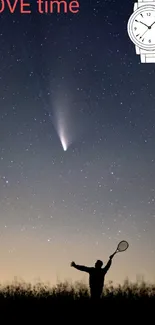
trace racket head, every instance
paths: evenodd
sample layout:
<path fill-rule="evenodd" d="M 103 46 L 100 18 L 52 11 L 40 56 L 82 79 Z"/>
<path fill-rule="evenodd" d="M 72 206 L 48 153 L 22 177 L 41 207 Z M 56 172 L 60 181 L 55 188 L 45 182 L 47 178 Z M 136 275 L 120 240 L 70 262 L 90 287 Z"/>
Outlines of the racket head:
<path fill-rule="evenodd" d="M 120 242 L 119 243 L 117 247 L 117 252 L 122 252 L 126 250 L 127 250 L 128 246 L 129 248 L 129 243 L 127 241 L 123 240 Z"/>

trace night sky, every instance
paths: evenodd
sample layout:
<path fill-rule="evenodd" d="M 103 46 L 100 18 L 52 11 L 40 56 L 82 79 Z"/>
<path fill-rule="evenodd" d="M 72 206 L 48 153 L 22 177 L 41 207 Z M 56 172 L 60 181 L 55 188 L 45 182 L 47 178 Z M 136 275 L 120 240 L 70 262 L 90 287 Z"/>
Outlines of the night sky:
<path fill-rule="evenodd" d="M 106 282 L 122 283 L 126 277 L 135 282 L 137 275 L 143 275 L 147 281 L 155 281 L 155 64 L 140 64 L 140 58 L 135 52 L 135 48 L 127 33 L 127 22 L 133 11 L 134 1 L 110 1 L 82 0 L 80 4 L 79 13 L 37 14 L 34 0 L 33 13 L 21 15 L 17 9 L 13 15 L 6 10 L 0 16 L 0 184 L 0 253 L 1 261 L 0 282 L 11 280 L 16 276 L 31 282 L 40 277 L 42 281 L 50 281 L 52 285 L 58 281 L 88 279 L 86 274 L 70 267 L 71 261 L 89 266 L 93 266 L 97 258 L 106 263 L 120 240 L 126 239 L 129 243 L 128 251 L 115 255 L 112 266 L 106 277 Z"/>

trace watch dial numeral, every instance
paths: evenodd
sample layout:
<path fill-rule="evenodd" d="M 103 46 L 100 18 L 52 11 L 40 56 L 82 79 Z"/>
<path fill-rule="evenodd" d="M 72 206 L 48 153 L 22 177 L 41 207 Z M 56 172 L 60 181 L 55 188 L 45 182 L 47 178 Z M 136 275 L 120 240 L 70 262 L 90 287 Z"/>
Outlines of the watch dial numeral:
<path fill-rule="evenodd" d="M 137 27 L 134 27 L 134 30 L 137 30 Z"/>
<path fill-rule="evenodd" d="M 150 38 L 148 42 L 151 43 L 151 39 Z"/>
<path fill-rule="evenodd" d="M 151 15 L 150 11 L 148 14 L 147 12 L 147 16 L 151 16 Z"/>

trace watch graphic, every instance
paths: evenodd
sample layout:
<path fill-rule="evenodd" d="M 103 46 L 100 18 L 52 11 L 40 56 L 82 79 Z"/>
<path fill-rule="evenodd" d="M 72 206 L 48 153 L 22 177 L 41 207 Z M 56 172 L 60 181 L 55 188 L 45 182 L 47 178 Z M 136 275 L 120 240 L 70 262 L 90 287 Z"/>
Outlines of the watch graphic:
<path fill-rule="evenodd" d="M 135 45 L 136 54 L 140 55 L 141 64 L 142 63 L 155 63 L 155 0 L 153 1 L 142 0 L 140 1 L 138 0 L 138 2 L 134 4 L 134 8 L 133 12 L 128 21 L 127 28 L 128 35 L 131 40 Z"/>

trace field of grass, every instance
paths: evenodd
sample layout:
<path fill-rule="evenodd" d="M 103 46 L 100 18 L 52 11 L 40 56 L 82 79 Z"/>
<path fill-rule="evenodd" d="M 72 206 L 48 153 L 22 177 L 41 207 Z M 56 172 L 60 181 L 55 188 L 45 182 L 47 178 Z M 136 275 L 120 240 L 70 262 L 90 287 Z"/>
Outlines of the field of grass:
<path fill-rule="evenodd" d="M 0 324 L 7 324 L 7 322 L 15 324 L 24 324 L 53 323 L 57 322 L 58 325 L 61 322 L 74 323 L 77 321 L 83 324 L 95 317 L 97 323 L 97 317 L 102 317 L 102 321 L 105 318 L 117 320 L 123 317 L 123 311 L 126 315 L 125 324 L 127 319 L 131 318 L 135 319 L 134 312 L 138 318 L 138 319 L 147 317 L 147 324 L 151 323 L 148 320 L 149 316 L 154 314 L 155 306 L 155 285 L 148 284 L 144 282 L 131 283 L 126 280 L 122 286 L 113 286 L 112 282 L 105 286 L 101 300 L 98 304 L 90 302 L 89 288 L 84 284 L 79 282 L 72 284 L 67 281 L 63 283 L 59 283 L 55 286 L 51 287 L 43 283 L 38 283 L 35 285 L 18 282 L 6 285 L 0 285 L 0 310 L 1 320 L 5 320 Z"/>

